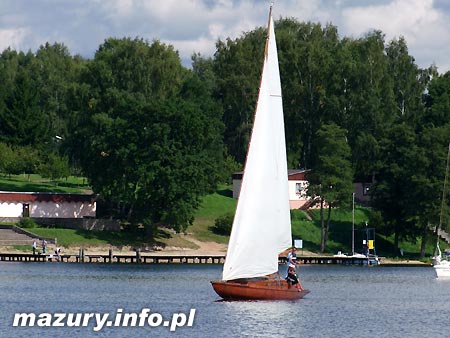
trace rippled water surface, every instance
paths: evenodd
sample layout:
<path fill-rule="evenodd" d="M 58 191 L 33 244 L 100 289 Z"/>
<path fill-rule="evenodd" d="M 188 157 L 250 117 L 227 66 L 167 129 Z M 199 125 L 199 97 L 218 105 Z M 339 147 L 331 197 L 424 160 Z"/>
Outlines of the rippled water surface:
<path fill-rule="evenodd" d="M 300 273 L 304 286 L 312 291 L 303 300 L 291 301 L 223 302 L 214 292 L 209 281 L 220 278 L 222 265 L 164 265 L 25 263 L 0 263 L 0 337 L 99 337 L 275 337 L 449 337 L 450 309 L 450 280 L 437 280 L 431 267 L 382 267 L 338 266 L 301 266 Z M 46 313 L 109 313 L 113 316 L 119 308 L 125 312 L 140 312 L 143 307 L 170 319 L 175 312 L 188 314 L 191 309 L 196 309 L 195 317 L 192 327 L 182 327 L 171 333 L 168 327 L 106 327 L 98 332 L 93 332 L 93 324 L 86 327 L 12 327 L 14 314 L 23 312 Z M 281 266 L 279 270 L 284 272 L 285 267 Z"/>

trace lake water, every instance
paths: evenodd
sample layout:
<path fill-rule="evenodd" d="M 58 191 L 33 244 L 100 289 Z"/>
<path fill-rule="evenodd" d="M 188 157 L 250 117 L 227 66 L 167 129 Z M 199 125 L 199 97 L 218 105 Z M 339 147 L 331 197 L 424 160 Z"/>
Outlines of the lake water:
<path fill-rule="evenodd" d="M 300 266 L 300 275 L 304 286 L 312 291 L 304 299 L 293 301 L 273 301 L 231 302 L 221 301 L 208 282 L 220 278 L 222 265 L 165 264 L 157 265 L 41 263 L 0 263 L 0 337 L 109 337 L 340 337 L 449 337 L 450 293 L 450 280 L 437 280 L 431 267 L 382 267 L 304 265 Z M 86 327 L 13 327 L 14 313 L 33 312 L 37 316 L 44 313 L 108 313 L 112 316 L 122 309 L 122 313 L 140 313 L 144 307 L 166 319 L 171 319 L 174 314 L 184 313 L 186 318 L 193 319 L 192 326 L 177 327 L 172 333 L 168 326 L 150 327 L 105 327 L 96 333 L 92 322 Z M 196 310 L 194 316 L 188 317 L 192 308 Z M 280 266 L 280 271 L 284 271 L 286 266 Z"/>

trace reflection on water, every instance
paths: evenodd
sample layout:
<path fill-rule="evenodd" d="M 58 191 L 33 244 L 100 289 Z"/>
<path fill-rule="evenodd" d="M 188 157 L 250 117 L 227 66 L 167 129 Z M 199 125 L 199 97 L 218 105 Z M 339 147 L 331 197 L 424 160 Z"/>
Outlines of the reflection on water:
<path fill-rule="evenodd" d="M 300 266 L 300 274 L 304 286 L 312 291 L 304 299 L 293 301 L 260 301 L 232 302 L 220 301 L 210 285 L 210 281 L 221 277 L 221 265 L 153 265 L 9 263 L 0 263 L 0 300 L 3 308 L 0 314 L 0 337 L 22 337 L 32 335 L 58 335 L 66 337 L 192 337 L 331 337 L 448 337 L 446 325 L 437 327 L 436 323 L 447 323 L 450 310 L 450 281 L 436 280 L 432 268 L 404 267 L 314 266 Z M 106 328 L 100 332 L 93 332 L 92 327 L 70 328 L 12 328 L 12 319 L 15 312 L 65 312 L 72 313 L 83 312 L 115 313 L 120 307 L 126 312 L 138 312 L 143 308 L 148 308 L 169 318 L 176 312 L 188 313 L 191 308 L 197 309 L 193 327 L 183 327 L 172 333 L 165 327 Z M 280 272 L 284 273 L 285 267 L 281 265 Z"/>

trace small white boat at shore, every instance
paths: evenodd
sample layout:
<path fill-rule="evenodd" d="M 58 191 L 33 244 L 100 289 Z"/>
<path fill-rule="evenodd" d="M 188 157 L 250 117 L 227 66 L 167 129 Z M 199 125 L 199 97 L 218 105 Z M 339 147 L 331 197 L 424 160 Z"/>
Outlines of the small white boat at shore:
<path fill-rule="evenodd" d="M 351 255 L 339 252 L 336 254 L 332 256 L 334 257 L 341 258 L 345 258 L 347 263 L 347 264 L 366 265 L 376 265 L 380 264 L 379 259 L 377 255 L 373 255 L 371 254 L 367 255 L 356 253 Z"/>
<path fill-rule="evenodd" d="M 440 217 L 439 224 L 436 230 L 436 234 L 437 238 L 436 243 L 436 253 L 433 259 L 433 267 L 435 271 L 438 278 L 450 277 L 450 262 L 447 258 L 442 258 L 442 254 L 439 245 L 439 233 L 443 226 L 443 222 L 445 205 L 445 199 L 447 192 L 447 183 L 449 174 L 450 154 L 450 143 L 449 145 L 447 157 L 447 162 L 445 175 L 443 192 L 442 196 Z"/>
<path fill-rule="evenodd" d="M 434 264 L 433 267 L 435 271 L 438 278 L 450 278 L 450 261 L 446 260 L 442 260 L 437 263 Z"/>

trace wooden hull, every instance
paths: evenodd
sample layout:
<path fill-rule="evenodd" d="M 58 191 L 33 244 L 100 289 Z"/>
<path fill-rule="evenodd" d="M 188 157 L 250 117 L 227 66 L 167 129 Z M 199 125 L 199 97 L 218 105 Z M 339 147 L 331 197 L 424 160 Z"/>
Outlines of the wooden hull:
<path fill-rule="evenodd" d="M 265 279 L 266 280 L 248 281 L 212 281 L 211 283 L 216 293 L 224 299 L 239 300 L 290 300 L 301 299 L 311 291 L 303 289 L 298 289 L 293 286 L 289 286 L 285 280 Z"/>

